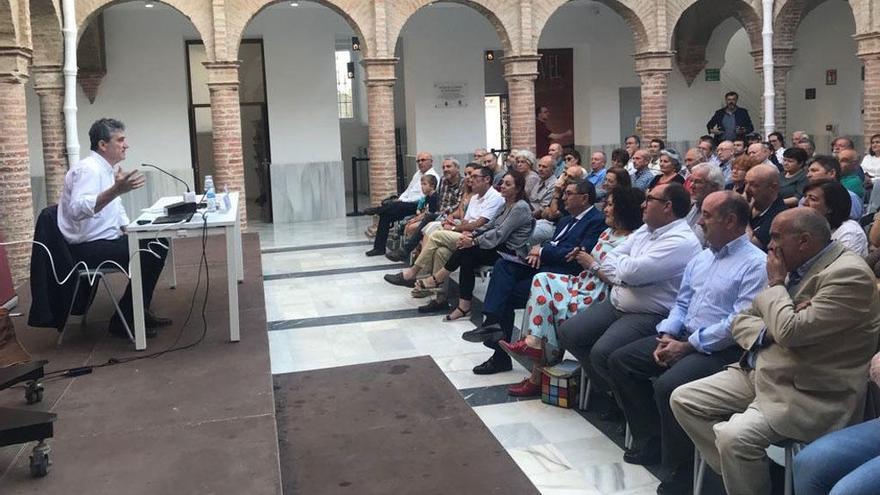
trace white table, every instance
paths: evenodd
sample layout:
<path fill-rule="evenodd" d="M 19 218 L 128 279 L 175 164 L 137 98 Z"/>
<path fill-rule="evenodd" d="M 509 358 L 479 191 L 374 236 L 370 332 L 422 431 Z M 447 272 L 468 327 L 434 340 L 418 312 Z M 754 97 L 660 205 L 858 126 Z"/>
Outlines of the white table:
<path fill-rule="evenodd" d="M 147 209 L 133 222 L 127 226 L 129 253 L 137 253 L 131 258 L 130 268 L 135 344 L 136 350 L 146 350 L 146 341 L 142 281 L 139 246 L 141 240 L 146 239 L 164 238 L 169 239 L 169 249 L 165 268 L 170 270 L 172 288 L 176 287 L 176 274 L 173 244 L 173 238 L 200 237 L 204 226 L 200 209 L 189 222 L 178 224 L 137 224 L 139 220 L 153 220 L 164 215 L 163 207 L 180 201 L 182 196 L 173 196 L 160 198 L 154 205 Z M 229 193 L 231 206 L 230 210 L 207 213 L 207 235 L 225 234 L 226 242 L 230 342 L 240 341 L 238 293 L 238 283 L 244 281 L 240 226 L 238 211 L 238 192 Z M 222 195 L 217 195 L 220 203 Z"/>

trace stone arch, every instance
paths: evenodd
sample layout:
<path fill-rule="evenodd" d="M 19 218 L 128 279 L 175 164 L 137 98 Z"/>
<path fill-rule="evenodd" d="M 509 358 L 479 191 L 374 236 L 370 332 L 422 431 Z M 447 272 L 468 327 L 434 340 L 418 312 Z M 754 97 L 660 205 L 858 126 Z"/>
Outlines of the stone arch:
<path fill-rule="evenodd" d="M 51 0 L 32 0 L 30 9 L 33 45 L 34 49 L 33 58 L 33 65 L 44 66 L 50 65 L 59 66 L 63 64 L 63 42 L 61 17 L 57 1 Z"/>
<path fill-rule="evenodd" d="M 793 48 L 794 38 L 801 22 L 812 10 L 828 0 L 788 0 L 779 3 L 774 12 L 773 31 L 774 31 L 773 38 L 774 48 Z M 870 23 L 870 17 L 866 11 L 864 16 L 856 16 L 854 3 L 862 4 L 862 2 L 852 2 L 847 1 L 846 3 L 852 7 L 856 25 L 856 33 L 860 33 L 860 24 L 865 23 Z"/>
<path fill-rule="evenodd" d="M 609 8 L 622 17 L 632 32 L 636 53 L 645 52 L 651 50 L 651 42 L 646 25 L 645 20 L 636 13 L 638 9 L 631 0 L 594 0 Z M 564 4 L 569 0 L 556 0 L 539 3 L 533 6 L 534 14 L 534 24 L 533 34 L 529 42 L 528 50 L 536 53 L 540 36 L 551 16 Z"/>
<path fill-rule="evenodd" d="M 521 53 L 522 45 L 518 43 L 515 35 L 519 30 L 517 26 L 519 15 L 519 9 L 502 0 L 443 0 L 444 3 L 454 3 L 464 5 L 473 9 L 485 17 L 493 27 L 500 40 L 505 55 Z M 425 6 L 438 2 L 430 0 L 401 0 L 395 7 L 394 11 L 387 12 L 388 26 L 387 25 L 388 52 L 392 53 L 404 26 L 409 19 Z"/>
<path fill-rule="evenodd" d="M 718 2 L 710 0 L 698 0 L 669 18 L 675 20 L 669 41 L 671 47 L 676 53 L 675 60 L 688 85 L 692 84 L 696 77 L 706 65 L 705 55 L 708 43 L 713 33 L 720 24 L 730 18 L 736 19 L 746 31 L 753 52 L 762 50 L 762 22 L 759 13 L 749 4 L 742 0 L 732 0 L 724 2 Z"/>
<path fill-rule="evenodd" d="M 171 7 L 190 21 L 195 28 L 204 43 L 209 54 L 213 52 L 214 43 L 213 28 L 211 24 L 212 0 L 155 0 L 158 2 Z M 78 41 L 85 29 L 100 12 L 113 5 L 124 3 L 132 0 L 76 0 L 76 20 Z"/>
<path fill-rule="evenodd" d="M 358 0 L 314 0 L 314 2 L 332 10 L 344 18 L 361 42 L 361 49 L 364 59 L 373 56 L 375 52 L 375 39 L 370 28 L 373 24 L 372 3 Z M 228 48 L 227 57 L 234 58 L 238 51 L 245 28 L 257 15 L 270 6 L 279 3 L 284 0 L 231 0 L 226 8 L 227 24 L 226 47 Z M 215 55 L 218 60 L 223 57 L 218 51 Z"/>
<path fill-rule="evenodd" d="M 17 43 L 17 25 L 18 25 L 16 17 L 14 16 L 9 2 L 0 2 L 0 46 L 15 46 Z"/>

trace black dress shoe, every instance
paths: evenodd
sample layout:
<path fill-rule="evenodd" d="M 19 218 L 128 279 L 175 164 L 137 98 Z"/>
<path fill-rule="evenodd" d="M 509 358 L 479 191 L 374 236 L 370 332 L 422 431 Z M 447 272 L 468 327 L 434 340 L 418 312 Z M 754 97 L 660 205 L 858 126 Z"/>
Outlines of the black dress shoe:
<path fill-rule="evenodd" d="M 373 248 L 365 253 L 365 255 L 369 257 L 380 256 L 385 255 L 385 250 L 383 249 L 379 249 Z"/>
<path fill-rule="evenodd" d="M 114 315 L 109 324 L 108 328 L 108 332 L 111 336 L 128 339 L 130 337 L 118 316 Z M 155 327 L 146 327 L 145 332 L 146 338 L 154 338 L 159 334 Z M 129 322 L 128 325 L 132 333 L 134 337 L 134 327 L 133 323 Z"/>
<path fill-rule="evenodd" d="M 506 359 L 494 356 L 483 363 L 473 368 L 473 373 L 479 375 L 488 375 L 512 370 L 512 362 L 508 355 Z"/>
<path fill-rule="evenodd" d="M 441 301 L 435 299 L 424 305 L 418 307 L 418 313 L 427 313 L 446 312 L 450 310 L 451 308 L 450 304 L 445 300 Z"/>
<path fill-rule="evenodd" d="M 640 448 L 632 448 L 625 452 L 623 457 L 624 461 L 630 464 L 641 465 L 652 465 L 660 463 L 661 456 L 660 441 L 651 439 Z"/>
<path fill-rule="evenodd" d="M 503 339 L 505 336 L 499 324 L 494 324 L 481 326 L 469 331 L 462 333 L 462 339 L 469 342 L 480 343 L 490 341 L 497 341 Z"/>
<path fill-rule="evenodd" d="M 148 328 L 157 328 L 166 326 L 170 326 L 173 322 L 172 319 L 159 316 L 148 310 L 145 314 L 145 326 Z"/>
<path fill-rule="evenodd" d="M 391 261 L 397 262 L 401 262 L 405 260 L 408 254 L 400 250 L 397 250 L 389 252 L 384 256 Z"/>
<path fill-rule="evenodd" d="M 693 493 L 693 468 L 691 463 L 687 468 L 683 466 L 675 469 L 661 482 L 657 488 L 657 495 L 688 495 Z"/>
<path fill-rule="evenodd" d="M 384 280 L 394 285 L 412 288 L 415 286 L 415 279 L 409 280 L 405 279 L 402 272 L 394 274 L 387 274 L 383 276 Z"/>

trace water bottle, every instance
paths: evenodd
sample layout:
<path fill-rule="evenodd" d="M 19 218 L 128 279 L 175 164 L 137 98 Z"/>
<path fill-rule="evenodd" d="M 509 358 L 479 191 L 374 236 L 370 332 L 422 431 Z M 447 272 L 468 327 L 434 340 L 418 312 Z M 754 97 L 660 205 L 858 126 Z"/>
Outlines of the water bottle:
<path fill-rule="evenodd" d="M 213 181 L 213 177 L 210 175 L 205 175 L 205 198 L 207 205 L 207 212 L 217 212 L 217 207 L 216 194 Z"/>

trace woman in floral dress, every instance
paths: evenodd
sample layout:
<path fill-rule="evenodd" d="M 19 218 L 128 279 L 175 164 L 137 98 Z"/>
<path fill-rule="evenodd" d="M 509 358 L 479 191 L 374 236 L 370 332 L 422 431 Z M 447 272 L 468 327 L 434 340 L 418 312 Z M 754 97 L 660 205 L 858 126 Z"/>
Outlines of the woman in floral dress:
<path fill-rule="evenodd" d="M 611 288 L 598 266 L 608 253 L 623 242 L 628 235 L 642 225 L 641 206 L 645 196 L 641 190 L 632 188 L 615 188 L 610 192 L 604 207 L 605 221 L 609 228 L 604 231 L 590 253 L 576 247 L 568 256 L 569 260 L 574 259 L 585 269 L 577 276 L 549 273 L 539 273 L 534 276 L 529 299 L 526 306 L 528 324 L 523 338 L 512 344 L 502 341 L 498 343 L 510 353 L 524 355 L 542 363 L 544 356 L 544 347 L 558 348 L 556 329 L 569 318 L 588 307 L 595 301 L 601 301 L 608 297 Z M 533 393 L 540 382 L 540 370 L 535 366 L 531 377 L 509 388 L 512 394 L 520 389 L 527 388 Z"/>

